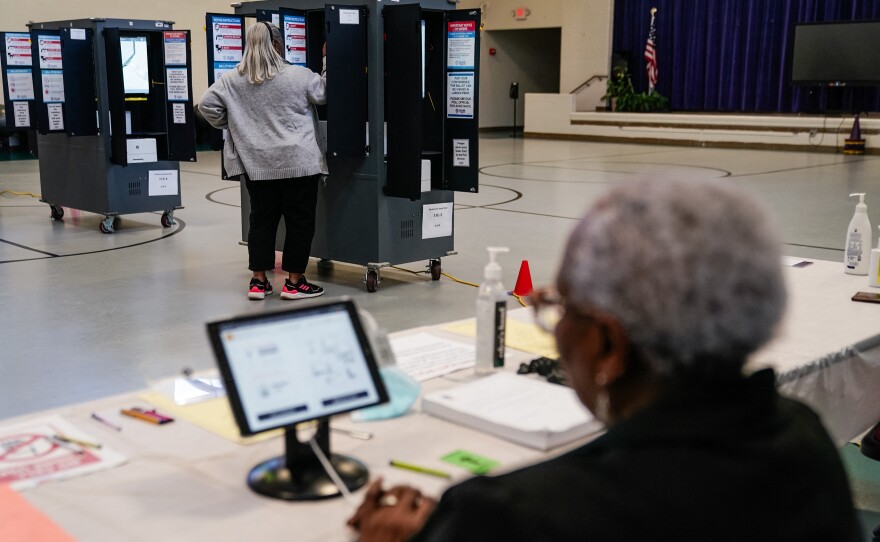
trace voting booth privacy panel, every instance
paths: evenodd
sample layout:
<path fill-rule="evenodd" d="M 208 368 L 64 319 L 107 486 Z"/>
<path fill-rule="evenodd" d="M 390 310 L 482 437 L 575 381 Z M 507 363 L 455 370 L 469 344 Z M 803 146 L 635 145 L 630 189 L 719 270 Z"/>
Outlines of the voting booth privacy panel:
<path fill-rule="evenodd" d="M 52 219 L 62 219 L 65 206 L 105 215 L 99 226 L 103 233 L 113 233 L 119 214 L 162 211 L 161 224 L 166 227 L 174 224 L 173 211 L 181 205 L 178 161 L 196 161 L 195 127 L 191 81 L 190 31 L 172 29 L 172 22 L 94 18 L 29 24 L 30 32 L 3 32 L 2 69 L 7 84 L 3 86 L 8 126 L 37 129 L 42 201 L 49 203 Z"/>
<path fill-rule="evenodd" d="M 327 46 L 327 105 L 317 107 L 330 173 L 320 189 L 312 256 L 321 258 L 320 270 L 333 260 L 366 266 L 365 280 L 368 292 L 378 289 L 380 267 L 428 259 L 433 279 L 441 278 L 440 258 L 454 253 L 454 191 L 478 192 L 478 148 L 479 10 L 456 10 L 449 0 L 402 1 L 389 4 L 373 0 L 334 5 L 312 0 L 272 0 L 236 4 L 236 14 L 207 14 L 209 82 L 232 68 L 242 55 L 244 28 L 258 19 L 273 22 L 280 27 L 287 61 L 321 73 L 323 44 Z M 242 240 L 247 240 L 249 203 L 246 190 L 242 187 Z M 283 223 L 276 244 L 283 247 Z"/>

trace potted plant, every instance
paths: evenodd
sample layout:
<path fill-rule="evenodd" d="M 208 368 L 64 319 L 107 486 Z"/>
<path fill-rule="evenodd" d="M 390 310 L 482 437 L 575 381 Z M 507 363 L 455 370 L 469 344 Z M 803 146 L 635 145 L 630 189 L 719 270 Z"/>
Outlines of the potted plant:
<path fill-rule="evenodd" d="M 650 94 L 643 92 L 633 95 L 630 102 L 627 106 L 626 111 L 645 112 L 667 111 L 669 108 L 669 100 L 655 90 Z"/>
<path fill-rule="evenodd" d="M 633 86 L 631 76 L 626 68 L 615 68 L 608 79 L 605 95 L 600 99 L 611 100 L 611 111 L 626 112 L 642 112 L 665 111 L 669 109 L 669 100 L 655 90 L 650 95 L 646 92 L 636 93 Z"/>
<path fill-rule="evenodd" d="M 607 81 L 606 86 L 606 93 L 600 99 L 610 101 L 611 112 L 620 110 L 621 97 L 625 105 L 634 92 L 631 77 L 629 73 L 625 68 L 615 67 Z"/>

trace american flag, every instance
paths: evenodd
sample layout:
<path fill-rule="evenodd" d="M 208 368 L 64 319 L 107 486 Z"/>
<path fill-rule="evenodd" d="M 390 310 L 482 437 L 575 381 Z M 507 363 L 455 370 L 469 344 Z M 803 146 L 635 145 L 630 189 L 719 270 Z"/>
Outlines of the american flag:
<path fill-rule="evenodd" d="M 653 91 L 658 78 L 658 70 L 655 46 L 656 35 L 655 18 L 653 11 L 652 12 L 648 37 L 644 53 L 644 58 L 646 61 L 646 70 L 650 95 Z"/>

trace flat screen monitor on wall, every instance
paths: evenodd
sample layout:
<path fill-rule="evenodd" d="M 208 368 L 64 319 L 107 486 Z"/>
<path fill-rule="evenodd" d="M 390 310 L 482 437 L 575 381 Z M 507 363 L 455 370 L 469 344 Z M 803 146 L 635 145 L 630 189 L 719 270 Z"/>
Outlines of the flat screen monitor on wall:
<path fill-rule="evenodd" d="M 126 95 L 148 95 L 150 91 L 150 78 L 148 45 L 147 36 L 136 36 L 120 36 L 120 43 L 124 91 Z"/>
<path fill-rule="evenodd" d="M 880 85 L 880 21 L 800 24 L 795 25 L 792 49 L 791 72 L 791 83 L 797 85 Z"/>

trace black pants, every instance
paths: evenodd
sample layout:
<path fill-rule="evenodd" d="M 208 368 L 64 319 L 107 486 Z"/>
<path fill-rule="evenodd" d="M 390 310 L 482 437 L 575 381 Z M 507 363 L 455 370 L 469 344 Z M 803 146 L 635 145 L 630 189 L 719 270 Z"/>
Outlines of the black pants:
<path fill-rule="evenodd" d="M 249 219 L 250 227 L 248 237 L 249 269 L 253 271 L 265 271 L 275 268 L 275 241 L 280 218 L 284 216 L 286 232 L 282 261 L 282 269 L 289 273 L 304 273 L 307 266 L 315 229 L 315 222 L 319 175 L 289 179 L 252 181 L 246 178 L 246 187 L 249 193 L 251 209 Z"/>

